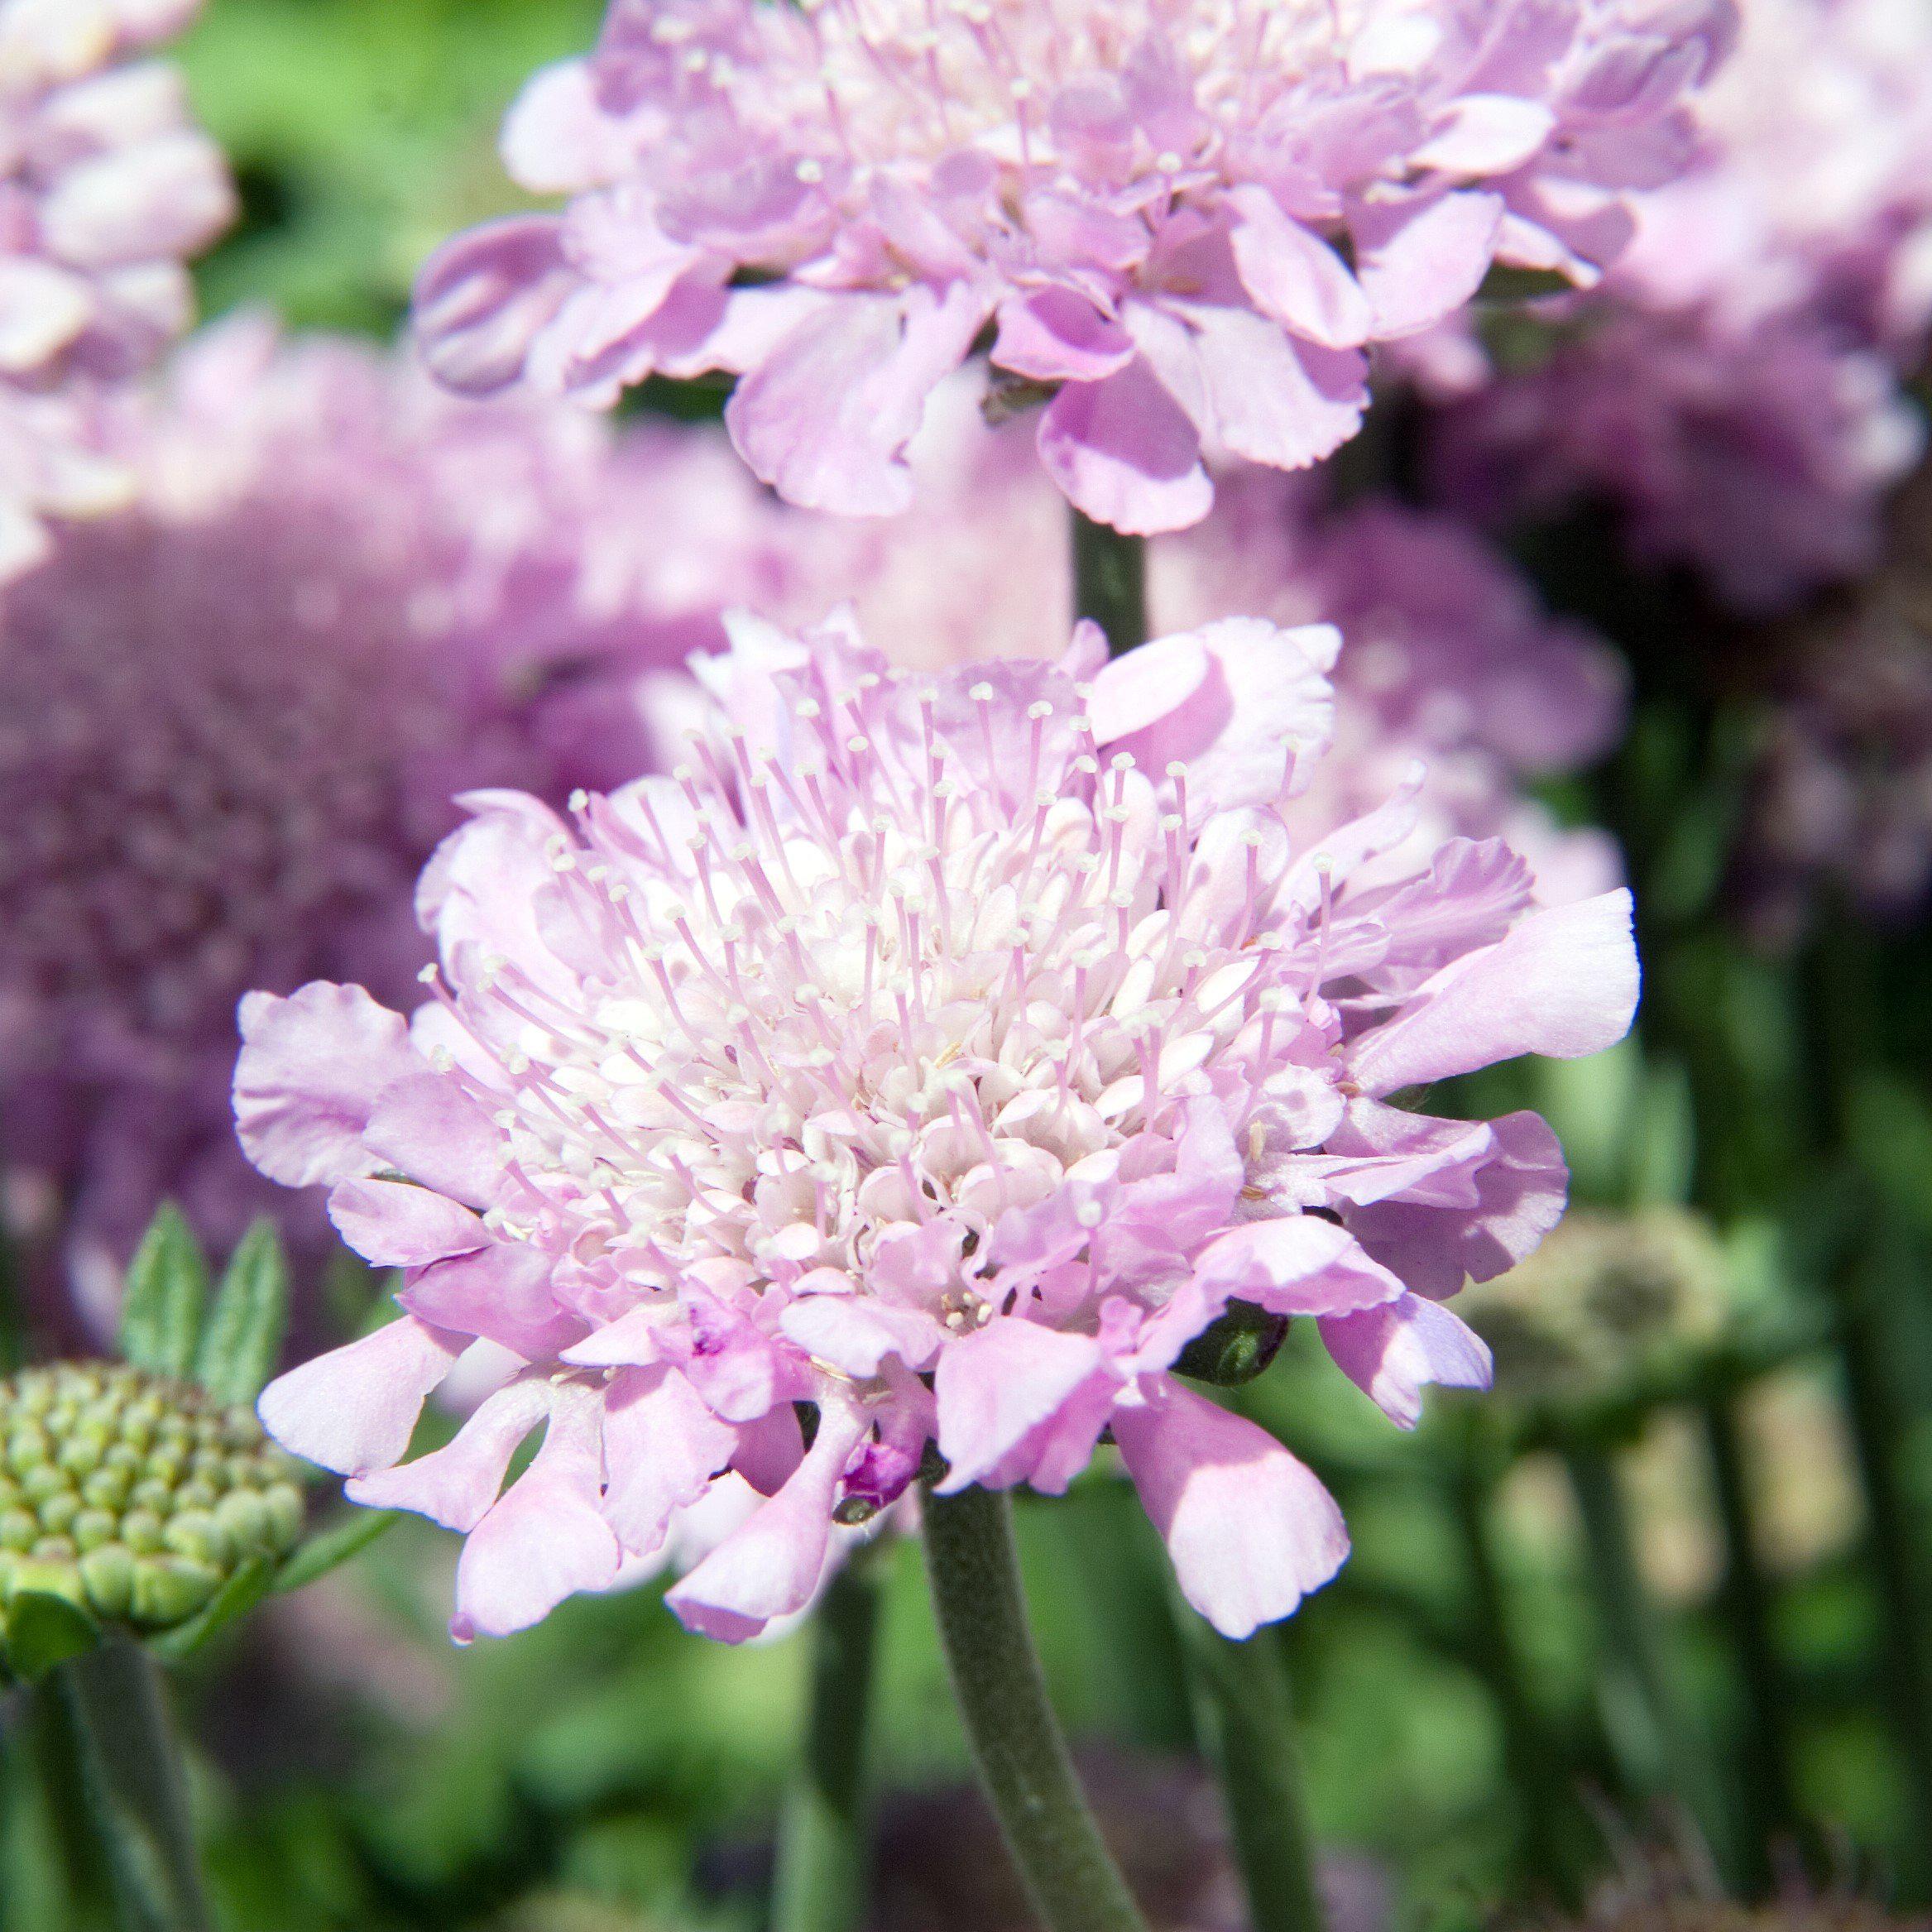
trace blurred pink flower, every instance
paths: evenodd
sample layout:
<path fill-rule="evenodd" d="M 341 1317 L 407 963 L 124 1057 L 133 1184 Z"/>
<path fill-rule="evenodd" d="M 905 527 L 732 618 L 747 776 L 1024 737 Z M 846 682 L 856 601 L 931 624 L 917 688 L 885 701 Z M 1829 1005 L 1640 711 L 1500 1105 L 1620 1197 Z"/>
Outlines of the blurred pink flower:
<path fill-rule="evenodd" d="M 1213 497 L 1202 450 L 1287 469 L 1317 463 L 1354 434 L 1366 402 L 1367 345 L 1424 330 L 1465 304 L 1498 259 L 1589 280 L 1628 237 L 1627 191 L 1668 180 L 1689 154 L 1685 99 L 1723 52 L 1733 25 L 1730 0 L 1377 0 L 1344 9 L 1260 0 L 984 0 L 936 7 L 917 0 L 822 0 L 794 8 L 749 0 L 614 0 L 596 51 L 538 74 L 508 120 L 503 152 L 524 187 L 570 197 L 563 214 L 515 218 L 458 237 L 425 266 L 416 309 L 433 367 L 458 387 L 488 391 L 518 377 L 599 403 L 649 375 L 727 370 L 741 376 L 726 419 L 756 475 L 798 505 L 865 515 L 903 511 L 913 488 L 903 457 L 932 388 L 990 332 L 993 369 L 1049 400 L 1038 421 L 1039 460 L 1089 517 L 1143 534 L 1197 522 Z"/>
<path fill-rule="evenodd" d="M 1193 1604 L 1232 1636 L 1287 1614 L 1345 1558 L 1341 1517 L 1315 1477 L 1271 1438 L 1170 1373 L 1184 1348 L 1236 1299 L 1316 1320 L 1334 1359 L 1399 1423 L 1416 1421 L 1424 1383 L 1481 1383 L 1487 1358 L 1443 1301 L 1529 1252 L 1562 1212 L 1565 1175 L 1554 1136 L 1534 1115 L 1468 1123 L 1400 1111 L 1390 1095 L 1520 1053 L 1586 1054 L 1623 1035 L 1637 993 L 1628 894 L 1537 909 L 1526 866 L 1499 841 L 1450 841 L 1403 879 L 1364 885 L 1365 865 L 1409 834 L 1412 798 L 1297 846 L 1281 817 L 1328 739 L 1332 634 L 1236 618 L 1110 661 L 1090 626 L 1061 662 L 993 664 L 930 676 L 896 670 L 837 621 L 799 642 L 750 619 L 700 672 L 720 714 L 678 772 L 573 801 L 568 818 L 520 794 L 487 793 L 428 869 L 419 900 L 442 961 L 410 1021 L 350 985 L 245 1000 L 235 1095 L 241 1139 L 264 1172 L 292 1187 L 327 1186 L 334 1224 L 371 1262 L 405 1270 L 400 1319 L 271 1384 L 262 1415 L 290 1449 L 347 1474 L 355 1501 L 418 1510 L 466 1534 L 453 1627 L 459 1636 L 520 1628 L 573 1591 L 610 1589 L 727 1469 L 768 1499 L 668 1593 L 687 1624 L 736 1641 L 806 1604 L 822 1575 L 832 1528 L 901 1496 L 932 1443 L 950 1465 L 942 1484 L 1065 1489 L 1109 1427 Z M 479 1338 L 529 1364 L 480 1405 L 448 1447 L 404 1461 L 423 1402 Z M 502 1487 L 518 1444 L 544 1431 L 526 1473 Z"/>
<path fill-rule="evenodd" d="M 380 352 L 329 339 L 280 343 L 271 326 L 251 318 L 208 333 L 181 354 L 163 391 L 121 411 L 115 450 L 140 484 L 133 507 L 64 532 L 51 558 L 0 594 L 0 1127 L 8 1165 L 52 1172 L 91 1251 L 117 1262 L 164 1191 L 175 1193 L 218 1244 L 264 1204 L 290 1205 L 250 1172 L 234 1144 L 227 1098 L 237 995 L 340 972 L 397 997 L 427 954 L 411 912 L 417 874 L 458 816 L 453 791 L 507 784 L 556 797 L 646 769 L 654 742 L 628 687 L 640 674 L 716 640 L 715 585 L 727 574 L 755 587 L 755 559 L 727 570 L 755 491 L 720 440 L 659 429 L 613 441 L 602 423 L 557 406 L 464 404 Z"/>
<path fill-rule="evenodd" d="M 1739 50 L 1702 99 L 1705 159 L 1677 182 L 1635 199 L 1637 234 L 1597 295 L 1551 304 L 1556 330 L 1543 352 L 1492 382 L 1484 356 L 1455 327 L 1403 348 L 1425 387 L 1458 395 L 1441 429 L 1438 467 L 1445 496 L 1503 513 L 1546 512 L 1582 498 L 1604 497 L 1626 514 L 1633 546 L 1648 562 L 1692 564 L 1735 606 L 1767 611 L 1873 563 L 1885 494 L 1909 470 L 1923 442 L 1923 423 L 1905 392 L 1932 334 L 1932 13 L 1919 0 L 1751 0 Z"/>
<path fill-rule="evenodd" d="M 225 164 L 213 142 L 192 122 L 179 74 L 163 63 L 137 58 L 152 45 L 181 30 L 198 9 L 198 0 L 0 0 L 0 578 L 27 567 L 46 551 L 46 518 L 94 515 L 127 501 L 132 486 L 98 448 L 99 391 L 142 371 L 189 320 L 193 294 L 184 261 L 210 242 L 233 217 L 234 204 Z"/>
<path fill-rule="evenodd" d="M 1422 764 L 1420 822 L 1400 865 L 1453 836 L 1504 837 L 1532 862 L 1543 900 L 1585 896 L 1621 882 L 1621 860 L 1603 833 L 1563 830 L 1525 792 L 1528 782 L 1585 768 L 1614 747 L 1624 719 L 1624 673 L 1617 653 L 1584 626 L 1551 617 L 1505 555 L 1461 522 L 1373 498 L 1335 511 L 1311 480 L 1248 468 L 1222 478 L 1215 511 L 1193 530 L 1154 540 L 1149 549 L 1149 607 L 1154 629 L 1176 631 L 1244 612 L 1291 626 L 1327 622 L 1340 631 L 1340 655 L 1329 669 L 1335 690 L 1335 744 L 1287 813 L 1297 836 L 1317 837 L 1378 805 Z M 798 559 L 781 614 L 808 621 L 841 594 L 851 597 L 863 630 L 898 663 L 933 669 L 992 657 L 1048 657 L 1072 590 L 1068 537 L 1020 424 L 988 429 L 965 377 L 942 385 L 909 453 L 918 499 L 902 518 L 865 522 L 792 514 L 775 516 L 771 540 Z"/>

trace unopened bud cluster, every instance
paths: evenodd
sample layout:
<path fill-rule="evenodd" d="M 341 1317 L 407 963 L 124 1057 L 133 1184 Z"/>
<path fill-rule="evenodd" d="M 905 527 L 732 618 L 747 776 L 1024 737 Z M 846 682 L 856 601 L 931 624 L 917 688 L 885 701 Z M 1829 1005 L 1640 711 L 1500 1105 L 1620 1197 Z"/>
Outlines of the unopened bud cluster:
<path fill-rule="evenodd" d="M 1458 1306 L 1494 1352 L 1498 1393 L 1532 1406 L 1568 1410 L 1625 1399 L 1680 1374 L 1723 1336 L 1729 1312 L 1723 1254 L 1707 1223 L 1684 1210 L 1653 1208 L 1628 1215 L 1574 1210 L 1527 1261 L 1493 1281 L 1471 1289 Z"/>
<path fill-rule="evenodd" d="M 294 1544 L 301 1526 L 302 1502 L 294 1462 L 268 1442 L 249 1408 L 220 1405 L 195 1384 L 113 1363 L 86 1363 L 36 1367 L 0 1382 L 0 1607 L 25 1589 L 64 1596 L 106 1618 L 154 1630 L 178 1623 L 196 1613 L 242 1564 L 256 1556 L 278 1557 Z"/>

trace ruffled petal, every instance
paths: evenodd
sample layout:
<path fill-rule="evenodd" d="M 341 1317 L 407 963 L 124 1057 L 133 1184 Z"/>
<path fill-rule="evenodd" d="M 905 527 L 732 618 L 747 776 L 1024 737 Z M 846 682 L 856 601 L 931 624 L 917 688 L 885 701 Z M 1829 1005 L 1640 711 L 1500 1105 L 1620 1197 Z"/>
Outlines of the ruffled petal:
<path fill-rule="evenodd" d="M 867 1427 L 857 1408 L 829 1402 L 821 1407 L 817 1435 L 802 1463 L 780 1490 L 666 1594 L 666 1604 L 688 1628 L 725 1642 L 739 1642 L 760 1634 L 771 1621 L 803 1608 L 818 1589 L 825 1570 L 831 1538 L 832 1513 L 840 1481 Z"/>
<path fill-rule="evenodd" d="M 480 1634 L 501 1637 L 535 1624 L 571 1594 L 605 1590 L 616 1581 L 621 1557 L 616 1538 L 601 1512 L 600 1402 L 597 1393 L 566 1384 L 554 1390 L 545 1438 L 528 1469 L 497 1501 L 469 1535 L 458 1563 L 453 1637 L 463 1643 Z"/>
<path fill-rule="evenodd" d="M 237 1134 L 250 1159 L 267 1177 L 293 1187 L 328 1183 L 375 1173 L 383 1163 L 367 1149 L 362 1138 L 378 1096 L 393 1081 L 425 1070 L 408 1043 L 406 1024 L 360 987 L 316 981 L 286 998 L 252 992 L 241 1001 L 237 1015 L 242 1043 L 233 1080 Z"/>
<path fill-rule="evenodd" d="M 520 1378 L 485 1397 L 446 1446 L 408 1462 L 351 1479 L 344 1490 L 350 1501 L 369 1507 L 411 1511 L 459 1532 L 471 1532 L 495 1503 L 515 1451 L 549 1412 L 549 1390 L 544 1382 Z"/>
<path fill-rule="evenodd" d="M 1529 1052 L 1568 1059 L 1601 1051 L 1624 1036 L 1634 1015 L 1640 983 L 1629 892 L 1622 890 L 1570 905 L 1538 909 L 1521 920 L 1501 941 L 1450 964 L 1425 984 L 1393 1019 L 1362 1035 L 1349 1053 L 1352 1075 L 1364 1091 L 1375 1095 L 1460 1074 Z"/>
<path fill-rule="evenodd" d="M 1493 1372 L 1489 1349 L 1453 1311 L 1426 1297 L 1412 1294 L 1375 1309 L 1322 1319 L 1318 1325 L 1324 1342 L 1335 1364 L 1402 1428 L 1413 1428 L 1421 1417 L 1422 1387 L 1431 1384 L 1472 1388 L 1488 1388 Z"/>
<path fill-rule="evenodd" d="M 1148 1514 L 1165 1539 L 1183 1595 L 1224 1636 L 1244 1640 L 1261 1625 L 1290 1615 L 1306 1595 L 1332 1579 L 1348 1555 L 1349 1541 L 1340 1509 L 1318 1479 L 1267 1432 L 1170 1378 L 1148 1378 L 1145 1403 L 1117 1408 L 1112 1424 L 1124 1460 Z"/>
<path fill-rule="evenodd" d="M 470 1340 L 408 1316 L 303 1364 L 271 1382 L 260 1399 L 257 1412 L 268 1434 L 290 1452 L 342 1474 L 357 1474 L 392 1465 L 405 1454 L 427 1396 L 442 1382 Z"/>

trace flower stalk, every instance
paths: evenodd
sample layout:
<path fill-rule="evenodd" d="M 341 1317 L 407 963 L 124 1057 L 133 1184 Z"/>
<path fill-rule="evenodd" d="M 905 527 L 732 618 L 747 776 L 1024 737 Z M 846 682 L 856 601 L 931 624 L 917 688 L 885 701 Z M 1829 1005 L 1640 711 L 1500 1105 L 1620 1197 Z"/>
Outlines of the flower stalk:
<path fill-rule="evenodd" d="M 1307 1821 L 1290 1683 L 1280 1631 L 1271 1625 L 1239 1642 L 1223 1637 L 1183 1605 L 1177 1608 L 1201 1739 L 1216 1768 L 1228 1812 L 1233 1845 L 1245 1891 L 1254 1932 L 1323 1932 L 1326 1923 Z"/>
<path fill-rule="evenodd" d="M 134 1643 L 115 1640 L 60 1666 L 52 1681 L 77 1740 L 89 1826 L 108 1872 L 122 1932 L 212 1932 L 213 1921 L 199 1874 L 183 1766 L 159 1668 L 151 1656 Z"/>
<path fill-rule="evenodd" d="M 979 1488 L 943 1497 L 928 1489 L 923 1497 L 926 1560 L 940 1635 L 974 1762 L 1012 1854 L 1045 1932 L 1147 1932 L 1143 1920 L 1086 1803 L 1050 1701 L 1028 1623 L 1007 1498 Z"/>
<path fill-rule="evenodd" d="M 834 1575 L 813 1617 L 805 1749 L 787 1797 L 780 1828 L 772 1912 L 773 1932 L 846 1932 L 865 1922 L 870 1863 L 869 1747 L 876 1671 L 883 1577 L 879 1557 L 870 1547 L 857 1550 Z"/>
<path fill-rule="evenodd" d="M 1110 654 L 1116 657 L 1144 642 L 1148 635 L 1144 539 L 1090 520 L 1076 510 L 1071 513 L 1076 619 L 1091 619 L 1106 635 Z"/>
<path fill-rule="evenodd" d="M 1701 1746 L 1684 1713 L 1662 1630 L 1639 1571 L 1626 1502 L 1615 1464 L 1597 1447 L 1579 1441 L 1565 1445 L 1563 1457 L 1580 1516 L 1588 1555 L 1591 1593 L 1603 1645 L 1606 1712 L 1617 1748 L 1635 1786 L 1651 1796 L 1675 1800 L 1721 1851 L 1729 1835 L 1712 1799 L 1709 1772 Z"/>

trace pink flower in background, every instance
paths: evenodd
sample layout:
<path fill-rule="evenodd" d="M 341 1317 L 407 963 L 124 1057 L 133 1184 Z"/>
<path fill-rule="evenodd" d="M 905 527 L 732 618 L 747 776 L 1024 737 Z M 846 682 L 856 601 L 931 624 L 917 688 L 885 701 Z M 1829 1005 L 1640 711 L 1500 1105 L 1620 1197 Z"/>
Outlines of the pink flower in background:
<path fill-rule="evenodd" d="M 1108 660 L 1090 626 L 1062 661 L 992 664 L 930 676 L 897 670 L 837 622 L 798 642 L 749 619 L 700 674 L 719 711 L 683 767 L 554 811 L 521 793 L 486 793 L 426 871 L 419 900 L 442 962 L 410 1020 L 349 985 L 247 1000 L 234 1094 L 242 1141 L 265 1173 L 290 1186 L 328 1187 L 334 1225 L 371 1262 L 405 1270 L 397 1321 L 273 1383 L 261 1409 L 280 1441 L 347 1476 L 354 1500 L 419 1511 L 464 1533 L 455 1631 L 503 1633 L 626 1576 L 726 1470 L 766 1499 L 669 1593 L 691 1627 L 736 1641 L 801 1607 L 820 1580 L 832 1530 L 902 1495 L 936 1444 L 949 1487 L 1067 1488 L 1110 1428 L 1193 1604 L 1232 1636 L 1287 1614 L 1344 1560 L 1347 1540 L 1335 1503 L 1285 1449 L 1170 1372 L 1231 1300 L 1315 1319 L 1336 1362 L 1400 1423 L 1415 1421 L 1425 1383 L 1480 1383 L 1487 1359 L 1443 1302 L 1526 1254 L 1561 1214 L 1565 1176 L 1554 1137 L 1533 1115 L 1468 1123 L 1407 1113 L 1390 1095 L 1517 1054 L 1594 1052 L 1627 1029 L 1637 991 L 1627 894 L 1538 909 L 1526 866 L 1499 841 L 1449 841 L 1401 879 L 1369 875 L 1415 822 L 1407 794 L 1321 841 L 1293 840 L 1283 819 L 1329 737 L 1330 632 L 1234 619 Z M 524 1361 L 443 1450 L 404 1460 L 424 1400 L 479 1343 Z M 535 1460 L 505 1489 L 515 1449 L 541 1429 Z"/>
<path fill-rule="evenodd" d="M 0 578 L 26 567 L 46 552 L 45 519 L 95 515 L 127 501 L 133 486 L 100 450 L 101 393 L 144 369 L 189 323 L 193 295 L 185 262 L 227 226 L 235 206 L 225 164 L 213 142 L 191 122 L 180 76 L 164 63 L 138 58 L 152 45 L 180 31 L 198 10 L 198 0 L 0 0 Z"/>
<path fill-rule="evenodd" d="M 52 557 L 0 596 L 0 1110 L 7 1166 L 49 1179 L 93 1250 L 117 1261 L 164 1191 L 177 1193 L 218 1245 L 265 1203 L 289 1204 L 250 1172 L 234 1145 L 227 1100 L 238 994 L 340 972 L 397 997 L 427 955 L 411 912 L 417 874 L 458 817 L 453 791 L 509 784 L 557 798 L 645 769 L 653 742 L 628 688 L 637 674 L 715 639 L 717 581 L 760 582 L 749 536 L 754 488 L 718 441 L 664 428 L 613 443 L 602 424 L 565 409 L 460 403 L 379 351 L 328 340 L 278 343 L 273 328 L 250 319 L 209 333 L 181 355 L 161 393 L 121 413 L 115 451 L 140 482 L 132 508 L 63 533 Z"/>
<path fill-rule="evenodd" d="M 1751 0 L 1739 50 L 1702 100 L 1705 159 L 1678 182 L 1635 199 L 1637 235 L 1596 295 L 1551 304 L 1551 340 L 1493 381 L 1479 348 L 1455 327 L 1403 349 L 1426 388 L 1460 396 L 1441 424 L 1436 466 L 1446 498 L 1502 514 L 1542 513 L 1599 496 L 1625 513 L 1633 546 L 1647 562 L 1694 565 L 1730 603 L 1748 611 L 1776 610 L 1822 583 L 1867 569 L 1877 556 L 1882 504 L 1922 448 L 1923 423 L 1905 391 L 1932 338 L 1932 14 L 1917 0 Z"/>
<path fill-rule="evenodd" d="M 828 0 L 794 8 L 749 0 L 614 0 L 596 52 L 538 74 L 507 122 L 506 163 L 525 188 L 569 198 L 562 214 L 517 217 L 458 238 L 426 265 L 417 316 L 433 367 L 458 387 L 489 391 L 515 379 L 602 404 L 645 376 L 726 370 L 741 377 L 726 420 L 755 473 L 796 504 L 861 515 L 903 511 L 913 488 L 903 456 L 934 385 L 983 339 L 998 378 L 1045 396 L 1036 447 L 1053 482 L 1090 517 L 1143 534 L 1198 522 L 1214 494 L 1203 452 L 1292 470 L 1321 460 L 1355 433 L 1366 403 L 1367 347 L 1425 330 L 1464 304 L 1496 260 L 1590 279 L 1628 237 L 1627 192 L 1669 180 L 1689 156 L 1685 99 L 1722 54 L 1733 24 L 1729 0 L 1373 0 L 1347 8 L 1266 0 L 985 0 L 936 7 L 916 0 Z"/>
<path fill-rule="evenodd" d="M 1150 618 L 1156 630 L 1179 630 L 1246 611 L 1292 626 L 1326 622 L 1337 627 L 1335 747 L 1288 810 L 1297 835 L 1316 837 L 1374 808 L 1424 765 L 1419 823 L 1405 862 L 1453 836 L 1504 837 L 1532 862 L 1542 899 L 1586 896 L 1620 882 L 1621 860 L 1602 832 L 1562 830 L 1524 791 L 1528 782 L 1588 767 L 1614 747 L 1624 722 L 1624 675 L 1618 655 L 1585 627 L 1551 617 L 1505 555 L 1462 523 L 1378 499 L 1332 511 L 1312 482 L 1249 468 L 1222 479 L 1215 512 L 1193 530 L 1156 540 L 1148 549 Z M 1049 656 L 1072 588 L 1067 535 L 1020 423 L 988 429 L 965 378 L 942 386 L 910 453 L 918 501 L 901 519 L 861 521 L 779 515 L 771 537 L 798 560 L 781 613 L 806 621 L 843 594 L 895 662 L 931 669 L 993 657 Z"/>

